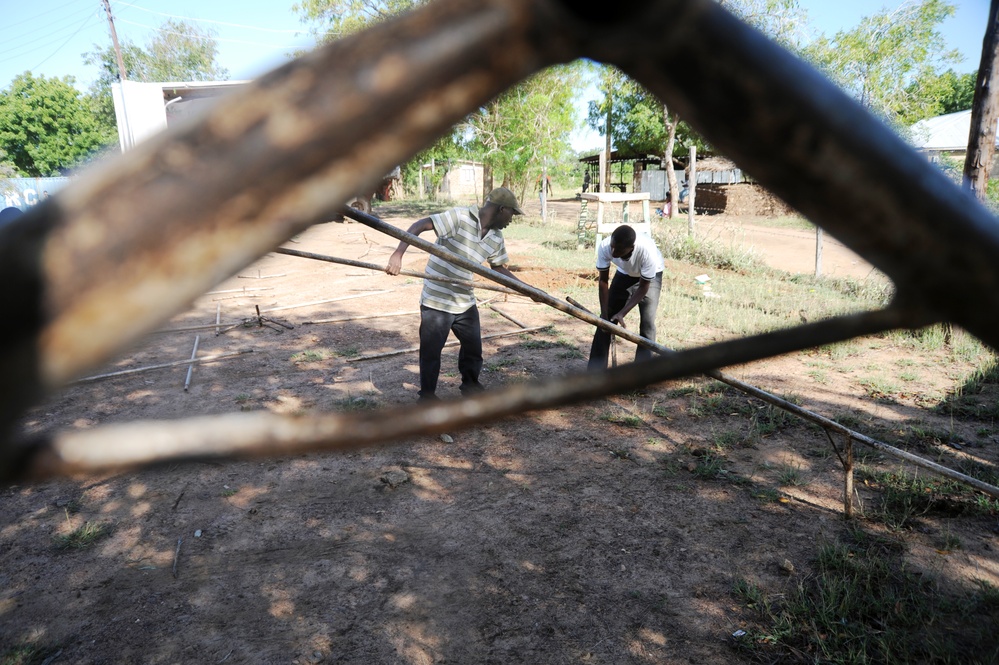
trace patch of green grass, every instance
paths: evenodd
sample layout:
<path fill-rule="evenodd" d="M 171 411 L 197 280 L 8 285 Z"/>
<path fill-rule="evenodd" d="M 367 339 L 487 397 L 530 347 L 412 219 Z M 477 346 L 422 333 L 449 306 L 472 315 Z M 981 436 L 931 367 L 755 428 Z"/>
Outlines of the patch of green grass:
<path fill-rule="evenodd" d="M 235 400 L 238 404 L 242 404 L 247 402 L 251 400 L 252 396 L 246 393 L 242 393 L 235 396 Z"/>
<path fill-rule="evenodd" d="M 113 528 L 111 524 L 104 522 L 94 522 L 88 521 L 67 534 L 59 534 L 54 537 L 57 549 L 85 549 L 92 546 L 113 533 Z"/>
<path fill-rule="evenodd" d="M 755 251 L 731 244 L 726 244 L 718 240 L 690 235 L 685 229 L 673 228 L 656 235 L 656 243 L 665 258 L 718 270 L 751 271 L 761 272 L 767 270 L 765 263 Z"/>
<path fill-rule="evenodd" d="M 718 478 L 724 474 L 724 467 L 723 469 L 724 458 L 710 454 L 706 454 L 699 457 L 692 472 L 695 477 L 706 480 Z"/>
<path fill-rule="evenodd" d="M 309 349 L 293 354 L 289 360 L 295 364 L 320 362 L 329 358 L 337 354 L 328 349 L 322 348 Z"/>
<path fill-rule="evenodd" d="M 928 514 L 952 515 L 963 514 L 999 514 L 996 510 L 999 503 L 993 500 L 982 500 L 982 495 L 961 483 L 935 476 L 921 476 L 917 473 L 908 473 L 904 471 L 873 471 L 861 465 L 859 476 L 871 486 L 880 490 L 880 504 L 870 517 L 894 530 L 910 528 L 918 518 Z"/>
<path fill-rule="evenodd" d="M 630 414 L 606 414 L 599 417 L 601 420 L 622 426 L 636 428 L 644 426 L 645 424 L 644 420 L 638 416 Z"/>
<path fill-rule="evenodd" d="M 741 433 L 737 431 L 728 430 L 713 434 L 712 439 L 713 446 L 720 451 L 725 451 L 740 444 L 743 439 Z"/>
<path fill-rule="evenodd" d="M 519 362 L 513 358 L 506 358 L 484 363 L 483 369 L 489 372 L 495 372 L 507 367 L 516 365 Z"/>
<path fill-rule="evenodd" d="M 860 384 L 869 398 L 876 399 L 892 399 L 902 392 L 899 386 L 883 375 L 865 377 L 860 379 Z"/>
<path fill-rule="evenodd" d="M 579 352 L 576 346 L 573 342 L 566 340 L 559 340 L 553 341 L 545 340 L 530 339 L 522 341 L 520 345 L 527 349 L 535 350 L 566 349 L 570 349 L 575 352 Z"/>
<path fill-rule="evenodd" d="M 828 373 L 824 370 L 815 369 L 807 372 L 807 376 L 811 378 L 816 382 L 820 384 L 826 384 L 828 381 Z"/>
<path fill-rule="evenodd" d="M 965 378 L 961 385 L 945 398 L 935 410 L 958 417 L 985 420 L 999 420 L 999 362 L 993 354 Z"/>
<path fill-rule="evenodd" d="M 796 423 L 795 417 L 785 410 L 770 404 L 766 404 L 754 411 L 751 418 L 749 439 L 764 438 L 784 430 Z"/>
<path fill-rule="evenodd" d="M 337 411 L 349 412 L 371 410 L 378 408 L 378 404 L 376 400 L 364 396 L 352 397 L 348 397 L 334 401 L 333 405 L 333 409 Z"/>
<path fill-rule="evenodd" d="M 795 464 L 782 464 L 778 469 L 777 478 L 778 484 L 783 487 L 798 486 L 806 485 L 804 475 L 800 466 Z"/>
<path fill-rule="evenodd" d="M 906 568 L 903 548 L 893 541 L 854 531 L 837 542 L 822 544 L 819 549 L 814 574 L 796 580 L 791 587 L 772 594 L 746 579 L 738 580 L 732 591 L 754 621 L 734 647 L 755 662 L 820 663 L 834 665 L 869 663 L 904 665 L 911 663 L 963 663 L 983 665 L 996 662 L 999 652 L 993 629 L 999 619 L 999 604 L 995 590 L 981 585 L 977 588 L 955 588 L 952 582 L 943 588 Z"/>
<path fill-rule="evenodd" d="M 780 501 L 783 495 L 778 489 L 771 487 L 754 485 L 750 490 L 750 497 L 770 503 L 775 503 Z"/>

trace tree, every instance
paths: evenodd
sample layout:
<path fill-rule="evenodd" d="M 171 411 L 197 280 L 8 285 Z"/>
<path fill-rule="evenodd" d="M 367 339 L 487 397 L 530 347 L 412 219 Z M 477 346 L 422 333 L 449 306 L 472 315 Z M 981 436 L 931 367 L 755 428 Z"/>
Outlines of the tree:
<path fill-rule="evenodd" d="M 198 81 L 227 80 L 229 72 L 215 62 L 218 54 L 215 32 L 179 21 L 167 20 L 144 49 L 127 40 L 122 40 L 120 46 L 126 77 L 130 80 L 150 82 L 157 81 Z M 102 47 L 94 44 L 95 50 L 82 54 L 85 64 L 98 66 L 98 76 L 90 87 L 91 103 L 99 121 L 106 145 L 118 143 L 117 128 L 111 87 L 120 77 L 115 51 L 111 45 Z"/>
<path fill-rule="evenodd" d="M 21 176 L 44 177 L 61 175 L 93 154 L 102 146 L 102 134 L 90 103 L 73 85 L 73 77 L 54 78 L 34 77 L 29 71 L 14 78 L 9 88 L 0 93 L 0 149 Z"/>
<path fill-rule="evenodd" d="M 799 7 L 797 0 L 718 0 L 720 4 L 749 24 L 755 27 L 777 43 L 793 51 L 798 51 L 807 19 L 805 12 Z"/>
<path fill-rule="evenodd" d="M 311 30 L 319 43 L 327 43 L 341 37 L 361 30 L 375 23 L 405 12 L 427 2 L 429 0 L 304 0 L 293 5 L 293 10 L 299 14 L 302 22 L 313 24 Z"/>
<path fill-rule="evenodd" d="M 864 19 L 852 30 L 839 32 L 830 38 L 823 36 L 805 48 L 806 55 L 841 87 L 871 111 L 896 128 L 907 127 L 917 120 L 932 115 L 937 107 L 935 88 L 931 83 L 945 65 L 958 62 L 960 57 L 956 50 L 945 50 L 945 41 L 938 29 L 943 20 L 954 14 L 954 6 L 941 0 L 909 0 L 893 10 L 885 10 Z"/>
<path fill-rule="evenodd" d="M 580 87 L 582 65 L 578 62 L 549 68 L 507 90 L 491 103 L 470 116 L 464 125 L 470 139 L 469 148 L 494 172 L 503 174 L 503 185 L 515 190 L 523 197 L 528 186 L 546 165 L 562 164 L 572 159 L 570 136 L 575 126 L 574 101 Z"/>
<path fill-rule="evenodd" d="M 978 70 L 969 73 L 961 74 L 956 74 L 952 68 L 948 70 L 934 77 L 929 77 L 920 84 L 932 87 L 933 91 L 933 96 L 937 103 L 937 107 L 927 116 L 947 114 L 970 109 L 973 101 Z"/>

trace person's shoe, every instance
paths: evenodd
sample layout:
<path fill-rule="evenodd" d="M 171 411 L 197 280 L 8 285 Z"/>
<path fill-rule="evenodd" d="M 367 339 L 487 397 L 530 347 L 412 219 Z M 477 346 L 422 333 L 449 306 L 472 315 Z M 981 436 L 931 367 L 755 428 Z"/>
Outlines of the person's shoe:
<path fill-rule="evenodd" d="M 418 398 L 418 402 L 431 402 L 440 401 L 440 398 L 434 393 L 424 393 L 420 392 Z"/>
<path fill-rule="evenodd" d="M 480 393 L 485 391 L 485 387 L 480 383 L 476 381 L 471 383 L 463 383 L 458 387 L 463 396 L 469 396 Z"/>

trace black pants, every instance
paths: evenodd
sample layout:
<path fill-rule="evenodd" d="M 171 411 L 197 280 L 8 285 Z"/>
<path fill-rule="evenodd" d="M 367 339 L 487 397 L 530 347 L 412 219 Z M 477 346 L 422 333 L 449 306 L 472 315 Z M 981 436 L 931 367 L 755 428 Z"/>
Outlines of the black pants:
<path fill-rule="evenodd" d="M 656 341 L 656 319 L 662 287 L 662 273 L 660 272 L 651 281 L 647 294 L 638 304 L 640 315 L 640 324 L 639 335 L 651 341 Z M 631 277 L 618 270 L 611 281 L 608 294 L 608 316 L 615 314 L 621 309 L 639 286 L 641 281 L 641 277 Z M 589 370 L 602 370 L 607 368 L 609 350 L 611 341 L 611 334 L 598 328 L 592 342 L 588 366 Z M 638 346 L 636 351 L 635 362 L 651 359 L 654 353 L 646 347 Z"/>
<path fill-rule="evenodd" d="M 458 359 L 458 366 L 462 381 L 460 389 L 463 393 L 481 390 L 478 379 L 483 363 L 481 334 L 479 314 L 475 305 L 461 314 L 451 314 L 421 305 L 420 344 L 419 362 L 420 368 L 420 398 L 429 398 L 435 395 L 441 367 L 441 354 L 449 334 L 453 331 L 460 344 Z"/>

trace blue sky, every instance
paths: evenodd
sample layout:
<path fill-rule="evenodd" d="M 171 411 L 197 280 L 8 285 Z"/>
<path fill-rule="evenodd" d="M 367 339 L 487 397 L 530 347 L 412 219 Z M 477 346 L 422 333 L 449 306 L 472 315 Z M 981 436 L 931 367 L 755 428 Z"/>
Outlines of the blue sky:
<path fill-rule="evenodd" d="M 313 42 L 288 0 L 111 0 L 118 40 L 129 40 L 139 45 L 146 45 L 156 29 L 168 19 L 185 20 L 216 32 L 220 64 L 228 69 L 233 80 L 251 78 L 280 64 L 294 50 L 311 47 Z M 26 71 L 49 77 L 71 75 L 77 79 L 77 86 L 85 90 L 96 75 L 96 69 L 83 64 L 82 53 L 110 43 L 107 17 L 101 0 L 6 0 L 0 12 L 0 88 L 6 87 L 15 76 Z M 966 59 L 955 68 L 960 72 L 973 71 L 977 66 L 989 8 L 989 0 L 951 0 L 957 7 L 956 15 L 945 22 L 941 29 L 951 48 L 959 49 Z M 896 8 L 903 0 L 799 0 L 799 4 L 807 13 L 813 34 L 830 34 L 857 26 L 862 17 L 874 13 L 883 7 Z M 577 133 L 573 141 L 577 149 L 601 146 L 601 140 L 595 133 L 585 130 Z M 595 92 L 580 99 L 581 114 Z"/>

